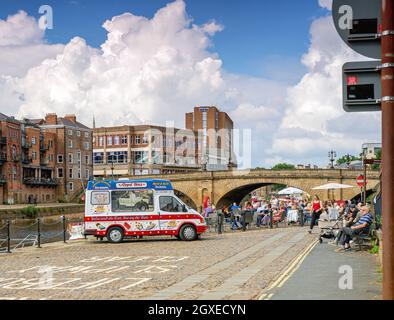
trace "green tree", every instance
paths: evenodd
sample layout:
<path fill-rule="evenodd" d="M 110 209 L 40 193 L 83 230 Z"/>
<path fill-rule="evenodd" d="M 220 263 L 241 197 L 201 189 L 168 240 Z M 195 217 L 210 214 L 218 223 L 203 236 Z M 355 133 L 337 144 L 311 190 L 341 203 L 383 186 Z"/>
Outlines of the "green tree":
<path fill-rule="evenodd" d="M 278 163 L 280 164 L 276 164 L 272 169 L 273 170 L 294 170 L 296 169 L 294 165 L 286 163 Z"/>
<path fill-rule="evenodd" d="M 343 156 L 336 161 L 337 165 L 346 164 L 349 162 L 360 160 L 362 159 L 359 157 L 358 157 L 351 155 L 346 155 L 344 156 Z"/>
<path fill-rule="evenodd" d="M 382 160 L 382 151 L 380 148 L 380 150 L 376 152 L 376 160 Z M 373 164 L 372 167 L 373 170 L 379 170 L 381 166 L 380 164 Z"/>

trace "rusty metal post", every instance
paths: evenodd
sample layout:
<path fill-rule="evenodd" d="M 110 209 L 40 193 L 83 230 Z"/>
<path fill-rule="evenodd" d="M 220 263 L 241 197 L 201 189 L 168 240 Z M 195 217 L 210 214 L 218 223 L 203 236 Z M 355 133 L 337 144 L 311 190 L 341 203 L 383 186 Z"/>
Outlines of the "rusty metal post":
<path fill-rule="evenodd" d="M 383 256 L 383 299 L 388 300 L 394 300 L 394 208 L 394 128 L 394 48 L 394 0 L 383 0 L 382 5 L 382 68 L 381 72 L 382 78 L 382 166 L 383 170 L 382 175 L 382 229 L 384 247 Z"/>
<path fill-rule="evenodd" d="M 367 193 L 367 163 L 365 161 L 366 159 L 364 158 L 363 166 L 364 172 L 364 179 L 363 196 L 363 204 L 365 205 L 367 201 L 367 195 L 366 197 Z"/>

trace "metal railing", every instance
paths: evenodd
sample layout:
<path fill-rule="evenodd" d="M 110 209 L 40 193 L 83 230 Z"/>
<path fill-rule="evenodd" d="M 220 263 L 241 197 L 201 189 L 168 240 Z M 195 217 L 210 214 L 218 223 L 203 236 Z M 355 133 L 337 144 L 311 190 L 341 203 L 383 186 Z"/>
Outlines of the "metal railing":
<path fill-rule="evenodd" d="M 58 180 L 50 178 L 24 178 L 23 181 L 24 184 L 29 185 L 40 185 L 53 186 L 57 186 L 58 184 Z"/>
<path fill-rule="evenodd" d="M 224 232 L 228 232 L 253 230 L 257 230 L 265 227 L 270 229 L 282 227 L 297 226 L 303 227 L 309 223 L 310 219 L 307 218 L 302 210 L 298 210 L 298 217 L 297 221 L 290 221 L 285 211 L 281 216 L 276 215 L 274 216 L 272 212 L 269 213 L 267 218 L 265 220 L 263 214 L 258 214 L 256 210 L 243 210 L 236 214 L 232 214 L 225 216 L 219 209 L 213 213 L 210 214 L 205 218 L 208 226 L 208 232 L 216 232 L 220 234 Z"/>
<path fill-rule="evenodd" d="M 37 248 L 41 248 L 44 242 L 50 242 L 62 240 L 65 243 L 67 243 L 67 229 L 68 221 L 65 216 L 61 216 L 59 220 L 52 223 L 47 223 L 40 218 L 36 219 L 35 222 L 27 226 L 17 226 L 18 220 L 8 220 L 4 226 L 0 228 L 0 253 L 11 253 L 15 250 L 29 246 L 36 246 Z M 45 232 L 45 227 L 54 227 L 59 226 L 58 230 L 54 234 L 53 230 L 51 233 Z"/>

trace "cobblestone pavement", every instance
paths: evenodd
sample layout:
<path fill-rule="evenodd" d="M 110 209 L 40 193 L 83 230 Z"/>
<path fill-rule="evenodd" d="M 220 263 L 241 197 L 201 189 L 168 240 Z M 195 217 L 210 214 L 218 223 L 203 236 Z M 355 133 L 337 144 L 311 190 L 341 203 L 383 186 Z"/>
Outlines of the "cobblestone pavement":
<path fill-rule="evenodd" d="M 11 254 L 0 254 L 0 299 L 214 299 L 257 299 L 263 290 L 274 280 L 280 276 L 282 271 L 308 247 L 316 240 L 316 235 L 309 235 L 306 228 L 296 227 L 270 230 L 266 229 L 243 232 L 226 233 L 221 235 L 210 233 L 203 235 L 201 240 L 192 242 L 184 242 L 171 238 L 149 238 L 138 240 L 131 240 L 121 244 L 111 244 L 105 241 L 100 242 L 93 239 L 74 242 L 46 244 L 43 248 L 25 248 Z"/>

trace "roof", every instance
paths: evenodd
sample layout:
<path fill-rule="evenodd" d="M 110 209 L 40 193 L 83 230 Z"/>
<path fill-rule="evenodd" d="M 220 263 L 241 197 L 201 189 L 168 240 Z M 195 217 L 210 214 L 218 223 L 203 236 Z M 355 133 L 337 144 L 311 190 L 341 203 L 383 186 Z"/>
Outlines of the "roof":
<path fill-rule="evenodd" d="M 74 122 L 62 117 L 58 117 L 58 124 L 63 125 L 68 127 L 72 127 L 81 129 L 90 130 L 90 128 L 77 121 L 78 122 Z"/>
<path fill-rule="evenodd" d="M 17 123 L 21 123 L 13 117 L 8 116 L 2 113 L 0 113 L 0 121 L 5 121 Z"/>
<path fill-rule="evenodd" d="M 124 180 L 107 180 L 89 181 L 87 188 L 87 190 L 126 190 L 124 189 L 137 190 L 151 189 L 158 190 L 173 190 L 170 180 L 146 179 L 139 179 L 137 180 L 127 179 Z"/>

